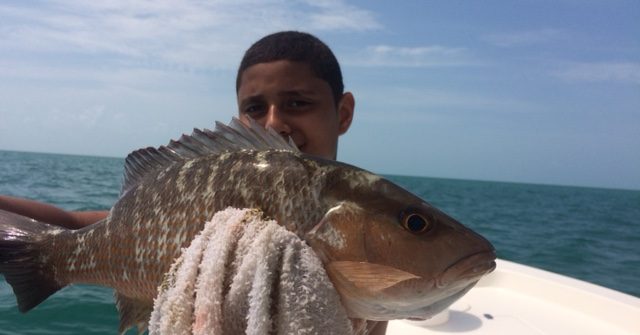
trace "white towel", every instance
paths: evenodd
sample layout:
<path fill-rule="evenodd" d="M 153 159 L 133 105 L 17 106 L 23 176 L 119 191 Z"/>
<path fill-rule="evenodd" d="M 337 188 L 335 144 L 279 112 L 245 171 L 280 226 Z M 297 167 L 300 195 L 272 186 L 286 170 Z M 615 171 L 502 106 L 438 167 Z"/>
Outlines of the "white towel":
<path fill-rule="evenodd" d="M 229 208 L 217 213 L 172 266 L 155 301 L 149 327 L 150 334 L 346 334 L 354 334 L 353 326 L 360 333 L 364 324 L 349 320 L 337 294 L 320 261 L 310 247 L 296 235 L 273 221 L 263 221 L 260 211 Z"/>

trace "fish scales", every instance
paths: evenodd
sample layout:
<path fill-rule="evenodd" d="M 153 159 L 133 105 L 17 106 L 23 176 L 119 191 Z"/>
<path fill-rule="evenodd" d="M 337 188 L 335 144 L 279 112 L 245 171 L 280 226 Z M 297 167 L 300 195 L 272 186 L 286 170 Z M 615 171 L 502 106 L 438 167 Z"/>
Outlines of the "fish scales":
<path fill-rule="evenodd" d="M 149 300 L 153 299 L 163 275 L 180 252 L 203 227 L 205 222 L 216 212 L 230 206 L 241 208 L 260 208 L 265 215 L 285 224 L 288 229 L 303 235 L 322 217 L 326 206 L 319 201 L 319 188 L 322 184 L 322 171 L 314 162 L 304 162 L 304 158 L 282 151 L 259 152 L 247 150 L 224 156 L 209 156 L 190 160 L 167 169 L 160 177 L 150 176 L 139 185 L 126 193 L 116 204 L 104 223 L 57 236 L 55 243 L 60 249 L 50 254 L 60 259 L 52 263 L 67 265 L 57 269 L 57 280 L 62 283 L 80 282 L 110 286 L 127 296 Z M 262 161 L 269 161 L 269 169 L 255 167 Z M 103 238 L 110 230 L 109 239 Z"/>

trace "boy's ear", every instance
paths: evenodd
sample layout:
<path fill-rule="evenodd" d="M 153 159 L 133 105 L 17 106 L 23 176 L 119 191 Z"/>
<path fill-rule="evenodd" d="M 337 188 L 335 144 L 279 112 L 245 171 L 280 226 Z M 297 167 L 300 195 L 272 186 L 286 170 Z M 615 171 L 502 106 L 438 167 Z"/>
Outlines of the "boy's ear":
<path fill-rule="evenodd" d="M 338 107 L 339 129 L 339 134 L 341 135 L 347 132 L 352 122 L 355 105 L 355 100 L 353 94 L 349 92 L 345 92 L 339 102 Z"/>

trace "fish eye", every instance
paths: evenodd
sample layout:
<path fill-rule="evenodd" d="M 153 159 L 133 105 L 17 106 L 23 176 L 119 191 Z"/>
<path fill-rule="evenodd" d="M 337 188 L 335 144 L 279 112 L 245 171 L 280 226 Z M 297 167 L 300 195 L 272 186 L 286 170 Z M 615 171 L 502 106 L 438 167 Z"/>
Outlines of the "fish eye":
<path fill-rule="evenodd" d="M 426 220 L 426 218 L 419 214 L 415 213 L 410 213 L 412 214 L 405 215 L 402 221 L 404 228 L 413 233 L 418 234 L 423 233 L 427 231 L 431 228 L 431 224 Z"/>

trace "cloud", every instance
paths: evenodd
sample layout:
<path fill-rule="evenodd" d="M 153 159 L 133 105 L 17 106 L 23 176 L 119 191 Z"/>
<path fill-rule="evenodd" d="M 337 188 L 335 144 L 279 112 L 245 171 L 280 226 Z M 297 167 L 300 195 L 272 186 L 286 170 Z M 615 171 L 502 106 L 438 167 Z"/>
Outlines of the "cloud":
<path fill-rule="evenodd" d="M 448 47 L 437 45 L 414 47 L 404 47 L 384 45 L 370 46 L 345 61 L 345 63 L 355 66 L 378 66 L 401 67 L 430 67 L 478 65 L 477 61 L 472 61 L 465 48 L 460 48 Z"/>
<path fill-rule="evenodd" d="M 537 103 L 496 94 L 489 94 L 476 91 L 466 91 L 437 89 L 425 87 L 421 88 L 406 86 L 398 86 L 388 87 L 381 86 L 358 94 L 358 99 L 365 101 L 367 112 L 358 117 L 386 123 L 395 122 L 401 123 L 414 122 L 418 124 L 426 119 L 435 119 L 439 121 L 429 121 L 437 124 L 445 119 L 460 118 L 467 120 L 479 117 L 495 116 L 499 119 L 515 117 L 526 114 L 536 113 L 540 108 Z M 394 118 L 389 119 L 389 108 L 394 109 Z"/>
<path fill-rule="evenodd" d="M 546 28 L 548 29 L 543 29 L 524 31 L 492 34 L 482 37 L 483 40 L 500 47 L 513 47 L 526 46 L 553 41 L 564 38 L 566 34 L 562 30 Z"/>
<path fill-rule="evenodd" d="M 311 14 L 309 25 L 312 30 L 342 30 L 363 31 L 382 28 L 382 26 L 378 23 L 373 14 L 369 11 L 361 9 L 355 6 L 344 3 L 342 1 L 330 0 L 310 0 L 305 2 L 310 6 L 317 7 L 321 11 Z"/>
<path fill-rule="evenodd" d="M 40 127 L 44 129 L 52 130 L 64 127 L 79 128 L 93 128 L 104 122 L 113 116 L 105 113 L 105 105 L 92 105 L 72 113 L 55 108 L 50 111 L 45 117 L 40 119 L 29 117 L 25 117 L 25 120 L 30 123 L 38 122 Z"/>
<path fill-rule="evenodd" d="M 377 29 L 380 25 L 371 12 L 341 1 L 253 1 L 249 0 L 227 1 L 192 1 L 146 0 L 130 1 L 118 0 L 106 1 L 58 0 L 34 5 L 27 3 L 0 4 L 0 52 L 18 57 L 24 54 L 58 55 L 82 57 L 107 57 L 138 61 L 157 62 L 200 69 L 235 68 L 242 53 L 251 42 L 269 32 L 288 29 L 300 29 L 314 32 L 327 31 L 359 31 Z"/>
<path fill-rule="evenodd" d="M 583 62 L 579 63 L 570 63 L 563 68 L 555 72 L 554 75 L 567 81 L 580 82 L 614 82 L 623 83 L 640 84 L 640 63 L 628 62 Z"/>

